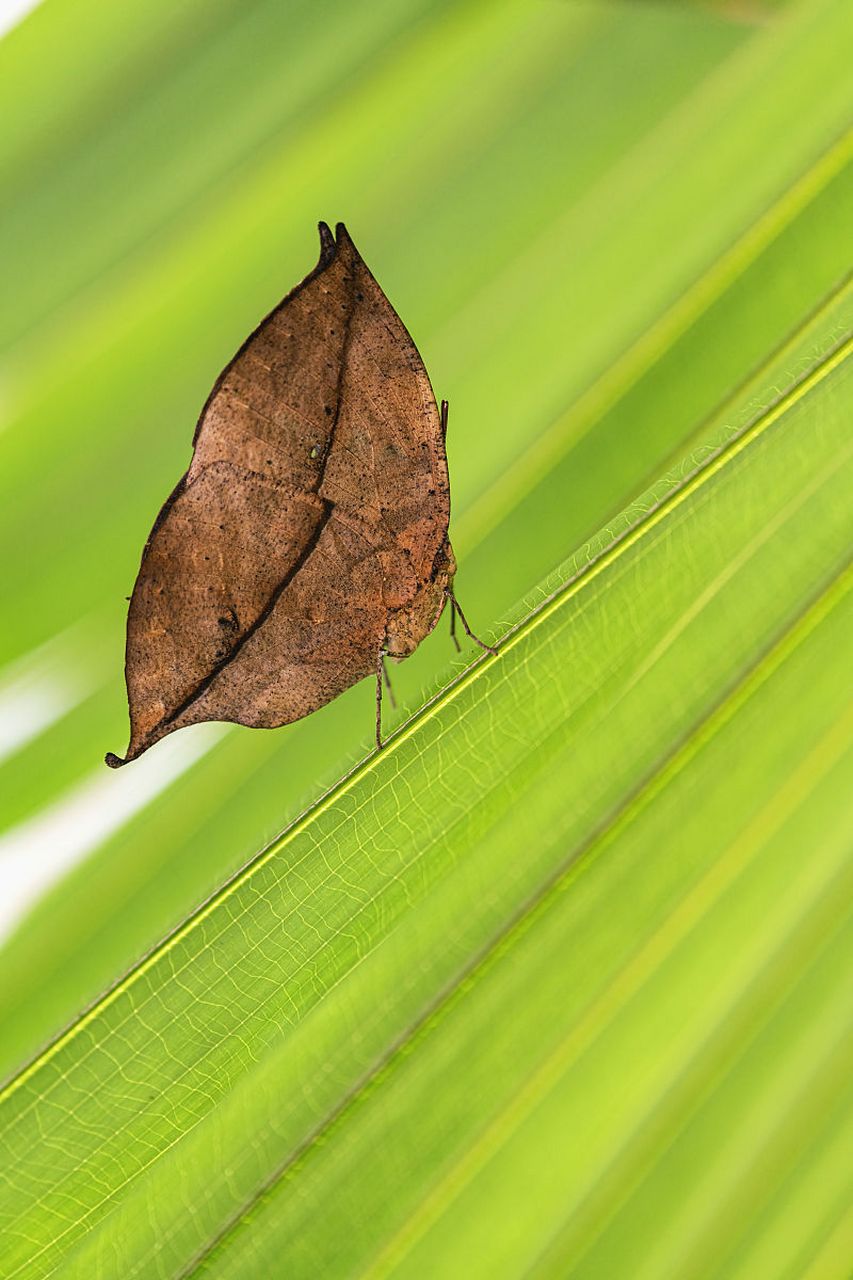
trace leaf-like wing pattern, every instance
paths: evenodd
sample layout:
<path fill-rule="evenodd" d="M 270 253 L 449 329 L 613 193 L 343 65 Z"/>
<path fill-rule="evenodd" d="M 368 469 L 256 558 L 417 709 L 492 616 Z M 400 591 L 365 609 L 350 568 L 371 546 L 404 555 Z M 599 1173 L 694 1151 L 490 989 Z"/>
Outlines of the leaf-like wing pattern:
<path fill-rule="evenodd" d="M 225 720 L 258 727 L 276 727 L 306 715 L 373 671 L 381 651 L 404 658 L 438 621 L 455 567 L 448 539 L 449 489 L 443 434 L 432 388 L 415 345 L 341 225 L 334 236 L 322 222 L 319 264 L 256 329 L 217 380 L 196 427 L 192 463 L 159 515 L 146 545 L 129 609 L 126 670 L 132 737 L 125 761 L 109 754 L 113 766 L 130 761 L 173 730 L 205 720 Z"/>

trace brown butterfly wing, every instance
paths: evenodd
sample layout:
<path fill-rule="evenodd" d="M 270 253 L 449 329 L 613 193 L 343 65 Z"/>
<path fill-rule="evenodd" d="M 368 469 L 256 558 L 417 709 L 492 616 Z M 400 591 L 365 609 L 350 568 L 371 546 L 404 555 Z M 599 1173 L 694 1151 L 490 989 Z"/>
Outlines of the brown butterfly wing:
<path fill-rule="evenodd" d="M 451 555 L 446 539 L 449 510 L 446 458 L 434 397 L 417 349 L 340 224 L 336 241 L 323 223 L 318 267 L 260 324 L 219 378 L 198 421 L 191 467 L 165 505 L 146 545 L 129 609 L 126 672 L 131 718 L 130 760 L 176 728 L 206 720 L 223 720 L 271 728 L 299 719 L 373 671 L 381 647 L 408 653 L 440 614 Z"/>
<path fill-rule="evenodd" d="M 339 418 L 335 432 L 335 446 L 328 457 L 320 493 L 341 507 L 359 515 L 406 553 L 418 578 L 426 581 L 447 531 L 450 507 L 446 455 L 434 394 L 419 354 L 407 331 L 355 249 L 343 226 L 337 227 L 341 257 L 352 263 L 354 298 L 343 369 Z"/>

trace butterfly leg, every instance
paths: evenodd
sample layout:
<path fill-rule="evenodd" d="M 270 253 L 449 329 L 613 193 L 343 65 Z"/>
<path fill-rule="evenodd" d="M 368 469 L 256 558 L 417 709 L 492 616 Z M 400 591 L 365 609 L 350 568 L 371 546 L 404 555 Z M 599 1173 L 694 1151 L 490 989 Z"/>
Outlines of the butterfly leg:
<path fill-rule="evenodd" d="M 497 655 L 497 649 L 487 644 L 481 640 L 474 634 L 469 625 L 462 609 L 455 597 L 451 587 L 446 587 L 445 592 L 446 596 L 450 602 L 453 613 L 458 615 L 466 635 L 485 651 L 493 655 Z M 455 631 L 451 631 L 455 642 Z"/>
<path fill-rule="evenodd" d="M 392 709 L 396 709 L 397 705 L 396 699 L 393 690 L 387 666 L 385 662 L 385 656 L 383 653 L 382 662 L 382 670 L 384 682 L 388 695 Z"/>
<path fill-rule="evenodd" d="M 456 633 L 456 610 L 451 602 L 450 615 L 450 637 L 458 654 L 461 650 L 461 646 Z"/>
<path fill-rule="evenodd" d="M 383 746 L 381 727 L 381 716 L 383 684 L 387 690 L 392 708 L 396 708 L 396 701 L 385 662 L 386 653 L 381 648 L 378 653 L 376 672 L 376 708 L 375 737 L 377 750 L 381 750 Z"/>
<path fill-rule="evenodd" d="M 381 717 L 382 695 L 384 668 L 384 652 L 380 649 L 377 657 L 376 680 L 376 703 L 375 726 L 375 737 L 377 750 L 381 750 L 383 746 L 381 734 Z"/>

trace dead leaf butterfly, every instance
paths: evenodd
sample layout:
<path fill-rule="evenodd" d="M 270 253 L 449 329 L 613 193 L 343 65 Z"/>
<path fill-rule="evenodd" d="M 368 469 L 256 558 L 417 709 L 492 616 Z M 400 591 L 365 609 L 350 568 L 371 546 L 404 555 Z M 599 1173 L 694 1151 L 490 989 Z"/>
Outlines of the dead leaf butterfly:
<path fill-rule="evenodd" d="M 474 640 L 451 589 L 456 566 L 448 535 L 450 504 L 445 442 L 447 402 L 439 410 L 424 365 L 407 331 L 363 261 L 344 226 L 321 223 L 319 264 L 258 326 L 217 379 L 196 426 L 191 464 L 161 510 L 145 546 L 128 613 L 125 665 L 132 738 L 125 758 L 105 756 L 112 768 L 129 762 L 176 729 L 204 721 L 229 721 L 256 727 L 278 727 L 311 713 L 366 676 L 376 678 L 376 741 L 381 747 L 381 699 L 385 657 L 406 658 L 432 630 L 447 602 Z"/>

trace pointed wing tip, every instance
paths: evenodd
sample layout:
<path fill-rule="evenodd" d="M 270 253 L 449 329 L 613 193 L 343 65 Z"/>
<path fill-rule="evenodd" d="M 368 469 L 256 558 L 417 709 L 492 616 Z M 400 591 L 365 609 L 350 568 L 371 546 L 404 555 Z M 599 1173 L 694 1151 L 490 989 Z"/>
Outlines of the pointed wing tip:
<path fill-rule="evenodd" d="M 360 257 L 351 237 L 344 223 L 336 222 L 334 235 L 328 223 L 322 220 L 318 223 L 321 245 L 321 252 L 320 261 L 316 270 L 325 268 L 342 248 L 347 250 L 356 257 Z"/>
<path fill-rule="evenodd" d="M 123 759 L 111 752 L 107 752 L 104 758 L 106 765 L 113 769 L 117 769 L 128 763 L 128 758 Z"/>
<path fill-rule="evenodd" d="M 346 227 L 343 222 L 338 222 L 335 228 L 335 232 L 338 250 L 343 247 L 347 248 L 358 257 L 360 256 Z"/>
<path fill-rule="evenodd" d="M 318 225 L 320 240 L 320 258 L 317 266 L 311 274 L 313 275 L 327 267 L 335 257 L 338 248 L 329 225 L 321 220 Z"/>

